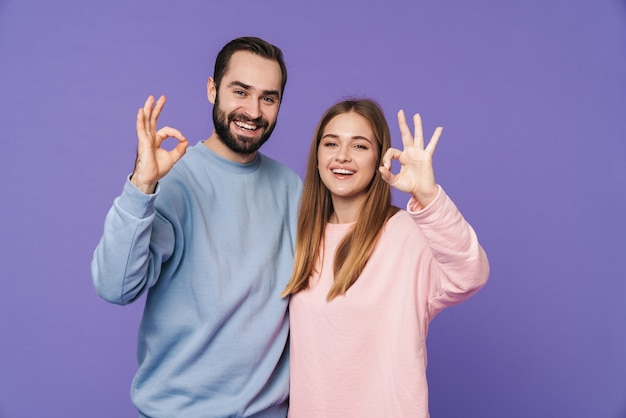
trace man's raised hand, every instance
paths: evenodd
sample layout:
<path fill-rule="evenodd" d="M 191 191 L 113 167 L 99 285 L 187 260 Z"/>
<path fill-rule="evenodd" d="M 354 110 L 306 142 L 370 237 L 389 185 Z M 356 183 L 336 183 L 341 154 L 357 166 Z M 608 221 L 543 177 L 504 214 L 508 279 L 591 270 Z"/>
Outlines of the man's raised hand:
<path fill-rule="evenodd" d="M 154 192 L 157 182 L 169 172 L 173 166 L 185 153 L 188 145 L 188 141 L 179 130 L 169 127 L 163 127 L 157 131 L 157 121 L 166 101 L 165 96 L 161 96 L 155 103 L 154 97 L 150 96 L 146 101 L 143 108 L 138 109 L 136 126 L 138 141 L 137 157 L 134 170 L 130 181 L 144 193 L 149 194 Z M 162 148 L 161 145 L 166 138 L 174 138 L 180 142 L 170 152 Z"/>

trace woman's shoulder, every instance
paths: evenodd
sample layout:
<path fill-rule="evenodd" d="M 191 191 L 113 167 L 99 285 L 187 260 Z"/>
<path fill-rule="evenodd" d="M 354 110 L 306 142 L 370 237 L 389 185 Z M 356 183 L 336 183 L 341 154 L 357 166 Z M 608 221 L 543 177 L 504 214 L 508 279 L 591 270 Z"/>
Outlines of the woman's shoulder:
<path fill-rule="evenodd" d="M 400 209 L 386 222 L 386 229 L 394 231 L 399 231 L 406 230 L 410 231 L 417 227 L 413 219 L 409 213 L 406 210 Z"/>
<path fill-rule="evenodd" d="M 383 230 L 381 237 L 381 244 L 386 247 L 393 246 L 419 245 L 423 239 L 423 234 L 411 216 L 407 211 L 400 209 L 387 222 Z"/>

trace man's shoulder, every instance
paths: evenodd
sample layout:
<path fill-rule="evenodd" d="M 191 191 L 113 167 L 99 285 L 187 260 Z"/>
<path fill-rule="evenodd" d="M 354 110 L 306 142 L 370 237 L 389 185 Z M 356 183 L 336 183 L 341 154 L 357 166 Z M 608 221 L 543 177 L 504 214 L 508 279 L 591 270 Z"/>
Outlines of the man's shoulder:
<path fill-rule="evenodd" d="M 301 183 L 301 180 L 297 173 L 292 169 L 284 164 L 264 154 L 259 153 L 259 158 L 261 158 L 261 163 L 260 168 L 264 170 L 272 172 L 275 175 L 281 176 L 287 179 L 296 180 Z"/>
<path fill-rule="evenodd" d="M 281 170 L 285 170 L 287 172 L 293 173 L 295 176 L 295 172 L 290 168 L 284 164 L 273 158 L 267 155 L 260 152 L 258 153 L 260 160 L 261 158 L 261 164 L 273 169 Z"/>

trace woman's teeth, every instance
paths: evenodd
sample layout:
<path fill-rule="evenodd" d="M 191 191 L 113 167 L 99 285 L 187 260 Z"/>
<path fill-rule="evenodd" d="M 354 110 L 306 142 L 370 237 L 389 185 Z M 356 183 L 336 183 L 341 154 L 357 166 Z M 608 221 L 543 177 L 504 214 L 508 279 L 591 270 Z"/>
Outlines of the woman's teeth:
<path fill-rule="evenodd" d="M 354 172 L 349 170 L 343 169 L 333 169 L 332 172 L 336 174 L 341 174 L 350 175 L 354 174 Z"/>

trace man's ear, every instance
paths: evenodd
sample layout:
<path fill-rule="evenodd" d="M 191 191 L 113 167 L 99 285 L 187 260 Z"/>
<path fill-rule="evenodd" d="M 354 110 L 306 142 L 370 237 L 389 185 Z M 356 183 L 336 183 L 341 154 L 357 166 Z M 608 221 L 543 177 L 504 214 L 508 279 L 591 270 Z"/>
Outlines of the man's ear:
<path fill-rule="evenodd" d="M 213 77 L 209 77 L 207 84 L 207 97 L 208 99 L 211 104 L 215 104 L 215 100 L 217 92 L 217 88 L 214 80 Z"/>

